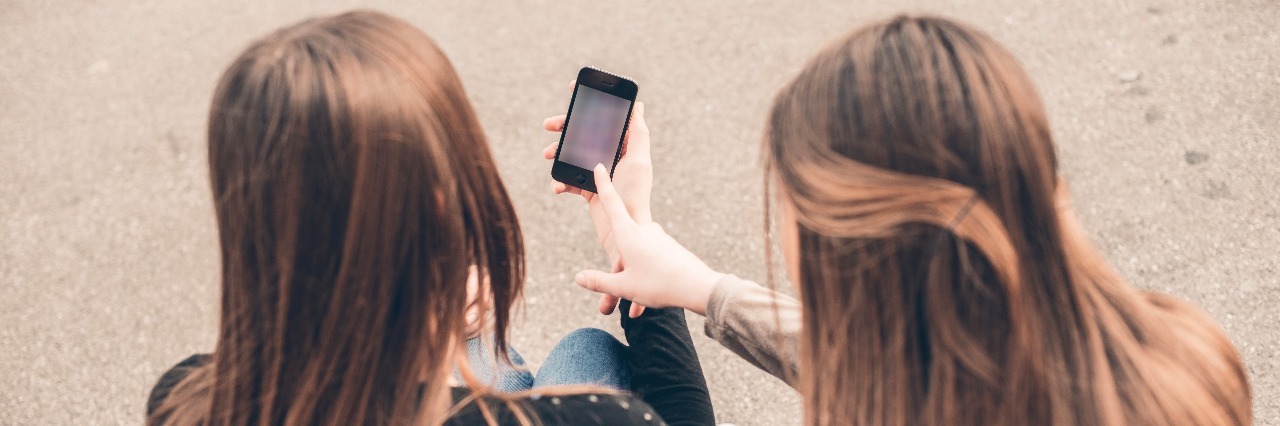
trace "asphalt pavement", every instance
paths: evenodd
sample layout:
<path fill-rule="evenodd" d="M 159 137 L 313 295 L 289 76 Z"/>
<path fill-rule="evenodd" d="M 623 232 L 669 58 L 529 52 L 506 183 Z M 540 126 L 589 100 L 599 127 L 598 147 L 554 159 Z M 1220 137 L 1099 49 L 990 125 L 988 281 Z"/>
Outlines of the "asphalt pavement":
<path fill-rule="evenodd" d="M 360 7 L 379 9 L 411 21 L 433 36 L 455 63 L 482 120 L 522 222 L 530 258 L 524 312 L 514 329 L 514 343 L 535 366 L 566 333 L 588 325 L 618 332 L 617 320 L 595 313 L 595 296 L 571 284 L 575 271 L 604 265 L 581 202 L 568 196 L 553 196 L 541 148 L 557 139 L 541 130 L 541 119 L 566 111 L 569 82 L 582 65 L 592 64 L 636 79 L 651 127 L 656 178 L 654 216 L 669 232 L 717 269 L 761 282 L 766 279 L 760 141 L 765 114 L 775 91 L 823 44 L 862 23 L 904 11 L 957 17 L 989 32 L 1017 55 L 1036 81 L 1047 106 L 1078 214 L 1104 253 L 1135 285 L 1176 295 L 1202 307 L 1225 329 L 1247 361 L 1258 424 L 1280 424 L 1279 337 L 1280 167 L 1280 4 L 1273 0 L 1189 0 L 793 1 L 554 1 L 460 2 L 424 1 L 0 0 L 0 424 L 140 424 L 147 393 L 160 373 L 190 353 L 211 351 L 216 327 L 217 251 L 205 155 L 204 124 L 214 83 L 231 59 L 253 39 L 302 18 Z M 801 408 L 793 391 L 702 336 L 702 321 L 690 318 L 720 420 L 749 426 L 799 424 Z"/>

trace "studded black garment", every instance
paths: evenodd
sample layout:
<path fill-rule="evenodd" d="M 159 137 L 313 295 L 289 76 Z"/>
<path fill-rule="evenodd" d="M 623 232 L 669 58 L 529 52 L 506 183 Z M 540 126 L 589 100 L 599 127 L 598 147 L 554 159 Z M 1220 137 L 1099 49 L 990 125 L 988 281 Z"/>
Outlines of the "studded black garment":
<path fill-rule="evenodd" d="M 632 319 L 620 314 L 629 346 L 629 361 L 632 371 L 632 394 L 593 393 L 568 395 L 538 395 L 514 401 L 517 408 L 544 425 L 714 425 L 714 415 L 703 373 L 694 349 L 682 309 L 648 309 L 641 317 Z M 446 421 L 447 425 L 476 425 L 487 424 L 478 404 L 485 404 L 499 425 L 517 425 L 518 418 L 504 401 L 490 396 L 469 403 Z M 194 370 L 212 361 L 211 355 L 200 354 L 191 356 L 166 372 L 152 390 L 147 407 L 148 415 L 167 397 L 172 388 Z M 470 391 L 463 388 L 453 388 L 452 395 L 455 403 L 468 398 Z M 624 313 L 629 311 L 630 302 L 624 301 L 617 311 Z"/>

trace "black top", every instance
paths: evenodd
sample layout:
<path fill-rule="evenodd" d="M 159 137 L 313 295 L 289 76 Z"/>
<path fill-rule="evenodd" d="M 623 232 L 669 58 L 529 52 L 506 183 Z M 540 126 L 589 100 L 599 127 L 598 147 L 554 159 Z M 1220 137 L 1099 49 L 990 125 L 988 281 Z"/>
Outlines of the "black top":
<path fill-rule="evenodd" d="M 683 309 L 650 309 L 639 318 L 633 319 L 622 313 L 622 325 L 629 344 L 628 360 L 632 370 L 632 390 L 635 394 L 582 394 L 532 397 L 517 402 L 544 425 L 714 425 L 714 415 L 703 373 L 686 324 Z M 184 360 L 165 373 L 152 390 L 147 407 L 148 416 L 167 397 L 172 388 L 194 370 L 213 361 L 208 354 L 197 354 Z M 446 421 L 446 425 L 473 425 L 486 423 L 476 403 L 472 402 Z M 501 425 L 518 424 L 517 419 L 500 399 L 485 397 L 484 401 Z M 471 395 L 466 388 L 454 388 L 451 394 L 455 403 Z M 629 312 L 630 302 L 624 300 L 617 310 L 621 313 Z"/>

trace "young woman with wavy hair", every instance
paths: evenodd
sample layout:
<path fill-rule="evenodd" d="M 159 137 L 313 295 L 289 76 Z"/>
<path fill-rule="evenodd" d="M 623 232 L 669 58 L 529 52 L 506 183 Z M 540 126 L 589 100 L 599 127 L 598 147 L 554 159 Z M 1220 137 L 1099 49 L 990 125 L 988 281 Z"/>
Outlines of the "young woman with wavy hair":
<path fill-rule="evenodd" d="M 708 316 L 707 334 L 796 387 L 802 395 L 806 424 L 1011 424 L 1074 425 L 1078 424 L 1235 425 L 1251 423 L 1250 391 L 1241 358 L 1220 329 L 1201 310 L 1173 297 L 1135 288 L 1118 275 L 1090 243 L 1071 212 L 1044 110 L 1032 83 L 1013 56 L 990 37 L 947 19 L 901 16 L 858 29 L 822 50 L 776 97 L 764 136 L 766 187 L 777 186 L 782 246 L 798 301 L 712 270 L 658 228 L 632 219 L 627 211 L 649 199 L 598 178 L 600 193 L 590 203 L 611 235 L 603 241 L 619 260 L 618 272 L 583 271 L 577 278 L 579 285 L 651 307 L 679 306 Z"/>
<path fill-rule="evenodd" d="M 712 420 L 710 402 L 681 309 L 649 310 L 642 317 L 622 319 L 630 348 L 597 329 L 572 333 L 548 357 L 535 380 L 526 372 L 523 386 L 505 387 L 492 360 L 507 357 L 507 335 L 512 312 L 521 297 L 525 271 L 522 241 L 517 218 L 464 89 L 450 62 L 427 35 L 403 21 L 376 12 L 354 12 L 302 22 L 275 32 L 252 44 L 226 71 L 214 95 L 208 128 L 209 162 L 221 251 L 221 324 L 214 354 L 193 356 L 164 374 L 148 402 L 149 424 L 258 425 L 293 424 L 659 424 L 709 424 Z M 489 343 L 475 344 L 468 323 L 492 325 Z M 491 319 L 476 308 L 491 305 Z M 643 127 L 643 117 L 636 116 L 632 126 Z"/>

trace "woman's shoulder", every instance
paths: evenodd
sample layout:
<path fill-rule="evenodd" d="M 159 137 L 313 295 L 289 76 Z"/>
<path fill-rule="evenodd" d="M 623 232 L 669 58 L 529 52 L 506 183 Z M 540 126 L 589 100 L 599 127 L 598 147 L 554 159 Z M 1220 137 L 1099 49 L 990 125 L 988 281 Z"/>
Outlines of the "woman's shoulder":
<path fill-rule="evenodd" d="M 666 425 L 649 405 L 639 398 L 628 393 L 583 393 L 564 395 L 533 395 L 523 398 L 509 400 L 488 396 L 481 397 L 469 403 L 448 420 L 446 425 L 464 425 L 487 424 L 480 405 L 491 412 L 497 420 L 497 424 L 521 424 L 512 410 L 519 410 L 535 418 L 536 423 L 550 425 Z M 469 393 L 466 389 L 454 388 L 454 401 L 465 400 Z"/>
<path fill-rule="evenodd" d="M 1231 348 L 1234 352 L 1234 348 L 1226 334 L 1209 314 L 1194 304 L 1174 296 L 1153 291 L 1139 290 L 1144 299 L 1156 309 L 1160 323 L 1172 328 L 1181 341 L 1185 343 L 1186 338 L 1190 337 L 1200 341 L 1209 342 L 1219 346 Z"/>
<path fill-rule="evenodd" d="M 169 395 L 175 386 L 187 377 L 194 371 L 208 364 L 213 360 L 211 354 L 194 354 L 175 365 L 165 372 L 153 387 L 147 402 L 147 412 L 149 416 Z"/>
<path fill-rule="evenodd" d="M 1243 361 L 1235 347 L 1225 332 L 1209 314 L 1190 302 L 1168 295 L 1155 292 L 1143 291 L 1144 298 L 1156 309 L 1155 323 L 1165 327 L 1160 338 L 1169 343 L 1160 348 L 1169 358 L 1191 367 L 1208 369 L 1202 373 L 1204 377 L 1222 379 L 1225 372 L 1234 370 L 1243 375 Z M 1148 341 L 1155 339 L 1155 336 L 1142 336 Z M 1238 380 L 1227 380 L 1233 382 Z"/>
<path fill-rule="evenodd" d="M 1205 424 L 1229 423 L 1247 424 L 1251 416 L 1251 402 L 1247 371 L 1242 358 L 1227 334 L 1208 313 L 1191 303 L 1173 296 L 1143 290 L 1144 297 L 1158 312 L 1155 322 L 1166 327 L 1158 339 L 1166 344 L 1152 344 L 1157 336 L 1143 336 L 1147 353 L 1160 353 L 1162 365 L 1180 368 L 1163 368 L 1160 372 L 1162 383 L 1180 383 L 1172 393 L 1181 393 L 1186 401 L 1215 401 L 1197 408 L 1200 418 L 1234 419 L 1230 422 L 1210 421 Z"/>

